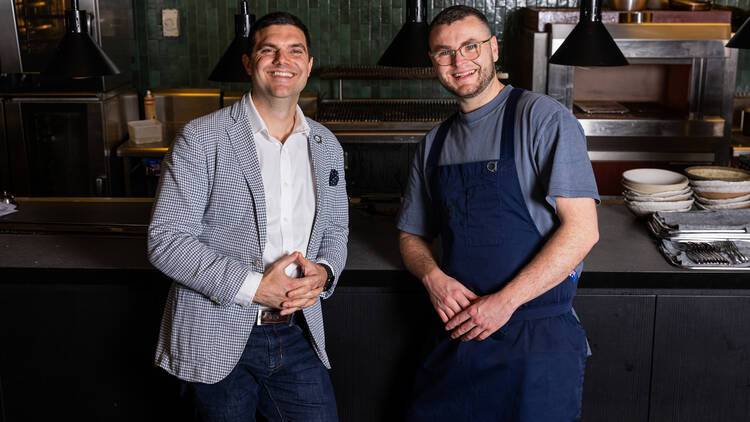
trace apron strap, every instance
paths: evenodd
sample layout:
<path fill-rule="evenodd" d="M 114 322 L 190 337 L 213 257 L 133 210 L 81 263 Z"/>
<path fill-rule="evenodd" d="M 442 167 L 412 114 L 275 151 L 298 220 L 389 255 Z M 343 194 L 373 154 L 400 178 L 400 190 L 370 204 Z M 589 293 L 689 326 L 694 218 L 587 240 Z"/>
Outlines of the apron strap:
<path fill-rule="evenodd" d="M 428 155 L 425 172 L 425 178 L 428 184 L 432 207 L 433 216 L 432 220 L 434 225 L 438 227 L 441 220 L 441 209 L 439 201 L 437 199 L 437 192 L 438 182 L 435 170 L 437 169 L 440 155 L 448 132 L 457 114 L 453 115 L 440 124 L 437 131 Z"/>
<path fill-rule="evenodd" d="M 529 307 L 522 307 L 516 310 L 508 322 L 508 323 L 520 321 L 534 320 L 553 317 L 565 314 L 572 311 L 572 300 L 566 302 L 541 305 L 537 305 Z"/>
<path fill-rule="evenodd" d="M 438 129 L 428 155 L 427 164 L 426 162 L 428 181 L 432 169 L 438 166 L 439 159 L 448 131 L 456 116 L 456 114 L 454 114 L 438 126 Z"/>
<path fill-rule="evenodd" d="M 521 88 L 514 87 L 509 95 L 503 117 L 500 159 L 514 159 L 514 147 L 516 112 L 518 101 L 525 90 Z"/>

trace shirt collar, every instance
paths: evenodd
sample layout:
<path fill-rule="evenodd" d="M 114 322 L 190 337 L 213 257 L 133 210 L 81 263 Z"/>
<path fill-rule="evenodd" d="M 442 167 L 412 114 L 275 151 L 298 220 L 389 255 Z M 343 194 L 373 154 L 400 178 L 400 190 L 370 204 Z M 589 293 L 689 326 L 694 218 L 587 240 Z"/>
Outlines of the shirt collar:
<path fill-rule="evenodd" d="M 513 88 L 510 84 L 504 86 L 498 94 L 494 98 L 484 105 L 468 113 L 459 112 L 459 118 L 465 122 L 470 123 L 476 122 L 484 118 L 497 109 L 500 105 L 504 104 L 506 100 Z"/>
<path fill-rule="evenodd" d="M 253 135 L 256 135 L 262 132 L 270 138 L 270 134 L 266 125 L 257 110 L 252 100 L 251 92 L 247 92 L 247 100 L 248 106 L 246 110 L 248 117 L 250 123 L 253 131 Z M 303 133 L 307 137 L 311 131 L 306 118 L 298 104 L 296 105 L 295 114 L 296 112 L 295 126 L 291 134 Z"/>

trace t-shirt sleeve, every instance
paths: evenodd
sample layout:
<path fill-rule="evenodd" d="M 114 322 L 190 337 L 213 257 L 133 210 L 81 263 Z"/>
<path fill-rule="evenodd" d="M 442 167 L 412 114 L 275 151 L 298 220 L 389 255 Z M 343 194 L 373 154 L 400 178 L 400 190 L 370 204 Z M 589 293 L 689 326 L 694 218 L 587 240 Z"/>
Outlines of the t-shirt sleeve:
<path fill-rule="evenodd" d="M 397 226 L 399 230 L 413 234 L 430 238 L 435 238 L 436 232 L 431 204 L 431 198 L 428 191 L 424 169 L 425 155 L 425 145 L 426 141 L 422 141 L 415 152 L 404 194 L 403 202 L 397 217 Z"/>
<path fill-rule="evenodd" d="M 537 160 L 541 169 L 541 173 L 547 175 L 546 200 L 551 206 L 556 208 L 556 197 L 581 198 L 593 198 L 598 205 L 600 200 L 592 166 L 587 151 L 586 139 L 583 129 L 577 119 L 566 109 L 561 109 L 552 114 L 541 131 L 538 138 Z"/>

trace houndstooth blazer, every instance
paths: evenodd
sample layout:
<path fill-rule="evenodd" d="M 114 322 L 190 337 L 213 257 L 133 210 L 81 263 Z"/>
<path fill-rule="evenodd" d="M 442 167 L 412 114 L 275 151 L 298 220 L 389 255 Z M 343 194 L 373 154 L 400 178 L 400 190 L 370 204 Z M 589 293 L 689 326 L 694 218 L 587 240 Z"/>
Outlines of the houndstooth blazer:
<path fill-rule="evenodd" d="M 162 163 L 160 181 L 148 233 L 148 254 L 152 265 L 173 279 L 164 310 L 154 363 L 181 379 L 192 382 L 215 383 L 227 376 L 239 360 L 254 324 L 258 309 L 256 303 L 246 308 L 232 302 L 250 270 L 263 273 L 262 255 L 266 241 L 266 204 L 258 158 L 247 113 L 248 99 L 246 95 L 235 104 L 189 122 L 176 138 Z M 327 299 L 333 292 L 346 260 L 348 231 L 348 204 L 344 174 L 342 148 L 333 134 L 319 123 L 308 119 L 310 129 L 309 146 L 316 187 L 316 210 L 306 258 L 314 261 L 325 259 L 331 266 L 336 277 L 333 285 L 321 294 L 321 299 Z M 315 351 L 325 366 L 331 368 L 326 353 L 321 300 L 303 311 Z"/>

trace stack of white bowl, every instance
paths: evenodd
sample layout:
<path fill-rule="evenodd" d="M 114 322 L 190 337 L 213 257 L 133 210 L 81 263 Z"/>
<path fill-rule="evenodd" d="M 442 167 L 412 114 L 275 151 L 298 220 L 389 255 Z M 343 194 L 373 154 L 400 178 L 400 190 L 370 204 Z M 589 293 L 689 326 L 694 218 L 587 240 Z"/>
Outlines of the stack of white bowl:
<path fill-rule="evenodd" d="M 714 166 L 695 166 L 684 169 L 690 179 L 690 183 L 693 189 L 696 201 L 696 206 L 701 209 L 717 210 L 722 209 L 737 209 L 750 208 L 750 172 L 737 168 Z"/>
<path fill-rule="evenodd" d="M 687 211 L 691 209 L 693 204 L 692 191 L 685 176 L 675 172 L 667 170 L 650 168 L 642 168 L 625 171 L 622 176 L 622 184 L 625 189 L 623 193 L 626 205 L 635 215 L 642 216 L 659 211 Z"/>

